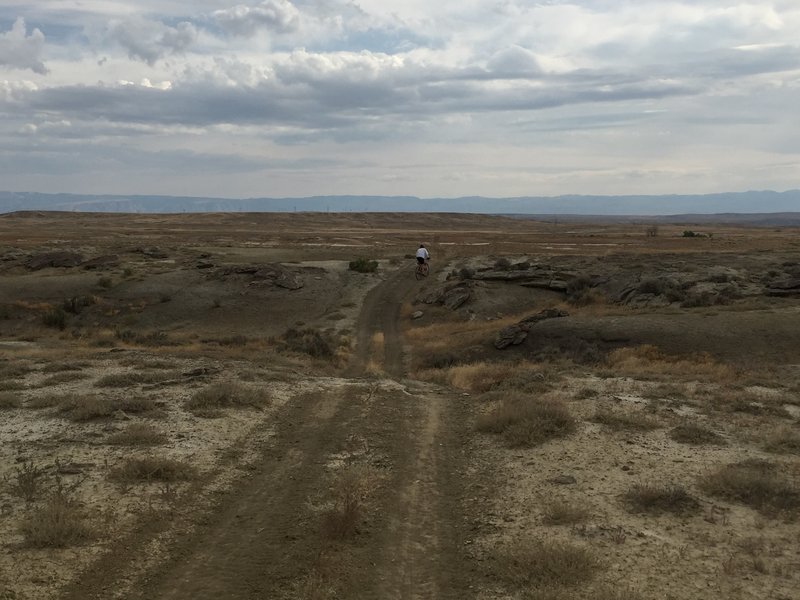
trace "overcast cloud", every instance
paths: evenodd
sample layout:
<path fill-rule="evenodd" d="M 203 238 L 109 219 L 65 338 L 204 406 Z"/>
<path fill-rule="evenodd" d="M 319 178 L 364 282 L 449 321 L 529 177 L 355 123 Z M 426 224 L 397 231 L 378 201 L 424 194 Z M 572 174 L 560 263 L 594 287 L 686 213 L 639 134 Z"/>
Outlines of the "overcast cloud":
<path fill-rule="evenodd" d="M 265 0 L 258 2 L 151 0 L 31 0 L 0 5 L 0 167 L 4 189 L 20 191 L 242 196 L 340 194 L 408 194 L 421 196 L 688 193 L 800 188 L 800 3 L 792 0 L 722 2 L 717 0 L 441 0 Z"/>

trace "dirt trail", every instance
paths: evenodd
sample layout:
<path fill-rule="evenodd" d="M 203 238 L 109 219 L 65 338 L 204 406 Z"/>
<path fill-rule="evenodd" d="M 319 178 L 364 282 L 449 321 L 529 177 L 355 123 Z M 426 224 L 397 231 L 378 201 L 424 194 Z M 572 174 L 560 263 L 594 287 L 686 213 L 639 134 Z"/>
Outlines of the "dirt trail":
<path fill-rule="evenodd" d="M 465 521 L 460 511 L 467 459 L 462 450 L 467 421 L 459 396 L 420 382 L 357 379 L 338 388 L 298 397 L 283 407 L 274 424 L 276 432 L 249 479 L 223 496 L 216 510 L 190 534 L 177 539 L 169 550 L 169 559 L 145 573 L 125 574 L 125 552 L 121 549 L 115 566 L 114 552 L 63 596 L 64 600 L 123 597 L 133 599 L 293 599 L 307 597 L 302 586 L 327 550 L 320 533 L 320 516 L 309 507 L 328 491 L 330 458 L 340 454 L 356 436 L 385 467 L 386 478 L 362 532 L 350 544 L 345 590 L 336 596 L 357 599 L 427 599 L 471 597 L 469 572 L 462 552 Z M 352 376 L 362 373 L 368 361 L 371 336 L 378 331 L 384 334 L 385 370 L 397 379 L 404 374 L 402 343 L 398 320 L 400 302 L 419 286 L 405 269 L 392 274 L 370 293 L 363 304 L 358 330 L 358 347 L 348 373 Z M 118 587 L 129 592 L 108 593 Z"/>
<path fill-rule="evenodd" d="M 370 357 L 372 334 L 383 332 L 384 338 L 384 354 L 382 362 L 384 371 L 393 378 L 398 378 L 404 375 L 402 344 L 399 329 L 399 313 L 402 302 L 420 285 L 413 277 L 413 271 L 408 268 L 400 268 L 368 293 L 363 303 L 358 325 L 356 351 L 347 372 L 348 377 L 362 376 Z"/>

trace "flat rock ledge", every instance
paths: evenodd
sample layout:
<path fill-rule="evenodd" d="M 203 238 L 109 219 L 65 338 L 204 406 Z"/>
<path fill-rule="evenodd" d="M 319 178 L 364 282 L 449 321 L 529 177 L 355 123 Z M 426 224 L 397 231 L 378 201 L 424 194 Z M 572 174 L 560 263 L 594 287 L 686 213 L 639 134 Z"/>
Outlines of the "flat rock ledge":
<path fill-rule="evenodd" d="M 514 325 L 504 328 L 497 333 L 494 344 L 497 349 L 503 349 L 509 346 L 521 344 L 528 336 L 531 327 L 540 321 L 555 318 L 560 318 L 568 316 L 567 312 L 557 309 L 545 309 L 534 315 L 526 317 Z"/>

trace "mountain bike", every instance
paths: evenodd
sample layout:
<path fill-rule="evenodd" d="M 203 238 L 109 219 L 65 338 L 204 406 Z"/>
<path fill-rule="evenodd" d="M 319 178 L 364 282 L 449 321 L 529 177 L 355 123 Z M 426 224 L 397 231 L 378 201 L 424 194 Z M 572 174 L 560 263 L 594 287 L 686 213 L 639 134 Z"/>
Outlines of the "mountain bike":
<path fill-rule="evenodd" d="M 429 266 L 427 262 L 422 263 L 417 263 L 415 270 L 415 277 L 417 280 L 421 280 L 429 275 Z"/>

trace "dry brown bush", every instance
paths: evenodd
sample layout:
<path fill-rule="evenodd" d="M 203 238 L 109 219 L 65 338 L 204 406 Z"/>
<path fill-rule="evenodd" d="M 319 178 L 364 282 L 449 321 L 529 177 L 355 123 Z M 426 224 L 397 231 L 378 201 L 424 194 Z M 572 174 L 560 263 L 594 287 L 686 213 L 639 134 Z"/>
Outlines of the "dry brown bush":
<path fill-rule="evenodd" d="M 20 395 L 14 392 L 0 392 L 0 410 L 18 408 L 22 406 L 22 399 Z"/>
<path fill-rule="evenodd" d="M 589 518 L 590 513 L 587 507 L 580 504 L 573 503 L 562 500 L 555 500 L 546 504 L 543 510 L 542 522 L 546 525 L 571 525 L 585 522 Z"/>
<path fill-rule="evenodd" d="M 41 382 L 40 387 L 46 387 L 85 379 L 89 377 L 89 375 L 85 373 L 73 371 L 66 371 L 57 373 L 46 378 Z"/>
<path fill-rule="evenodd" d="M 161 456 L 147 456 L 136 458 L 129 458 L 121 465 L 110 472 L 108 477 L 113 481 L 124 483 L 157 481 L 164 482 L 186 481 L 193 479 L 197 474 L 195 468 L 181 461 Z"/>
<path fill-rule="evenodd" d="M 53 362 L 46 365 L 42 368 L 42 373 L 56 373 L 72 371 L 79 371 L 88 365 L 82 362 Z"/>
<path fill-rule="evenodd" d="M 126 373 L 112 374 L 102 377 L 95 382 L 95 387 L 109 387 L 113 388 L 126 387 L 142 384 L 146 384 L 159 383 L 176 377 L 174 374 L 161 372 L 157 373 L 137 372 L 130 372 Z"/>
<path fill-rule="evenodd" d="M 45 480 L 46 474 L 44 470 L 36 465 L 32 462 L 26 462 L 21 466 L 16 468 L 14 475 L 11 481 L 10 492 L 28 502 L 32 502 L 40 498 Z"/>
<path fill-rule="evenodd" d="M 706 353 L 699 353 L 681 356 L 667 355 L 653 345 L 641 345 L 634 347 L 619 348 L 609 353 L 607 359 L 608 367 L 621 374 L 638 377 L 650 377 L 667 376 L 683 380 L 694 379 L 727 382 L 737 379 L 738 372 L 731 366 L 716 362 L 712 356 Z"/>
<path fill-rule="evenodd" d="M 704 399 L 716 410 L 726 412 L 743 413 L 758 416 L 772 416 L 787 417 L 788 414 L 783 406 L 782 397 L 737 388 L 727 387 L 715 390 L 707 394 Z"/>
<path fill-rule="evenodd" d="M 61 398 L 58 406 L 59 412 L 71 420 L 79 422 L 108 417 L 112 415 L 116 409 L 113 400 L 103 397 L 92 395 L 85 395 L 71 394 Z"/>
<path fill-rule="evenodd" d="M 125 429 L 111 435 L 107 438 L 106 442 L 113 445 L 134 446 L 151 446 L 163 444 L 167 441 L 167 436 L 159 429 L 151 425 L 144 423 L 133 423 Z"/>
<path fill-rule="evenodd" d="M 0 391 L 17 391 L 21 390 L 26 389 L 27 386 L 25 385 L 24 381 L 15 379 L 0 381 Z"/>
<path fill-rule="evenodd" d="M 674 514 L 688 514 L 697 512 L 700 508 L 699 502 L 689 494 L 683 487 L 672 484 L 636 484 L 629 491 L 625 493 L 623 497 L 631 512 L 661 513 L 666 512 Z"/>
<path fill-rule="evenodd" d="M 765 451 L 777 454 L 800 454 L 800 433 L 786 426 L 777 429 L 769 434 L 763 445 Z"/>
<path fill-rule="evenodd" d="M 701 425 L 687 422 L 677 426 L 671 430 L 669 434 L 672 439 L 678 442 L 693 445 L 704 445 L 708 444 L 721 445 L 725 444 L 724 438 L 715 432 Z"/>
<path fill-rule="evenodd" d="M 331 508 L 323 513 L 322 520 L 322 534 L 325 539 L 332 540 L 341 540 L 353 537 L 358 531 L 358 527 L 363 515 L 365 504 L 377 485 L 378 478 L 373 468 L 363 465 L 348 465 L 342 469 L 333 482 L 332 489 L 333 502 Z"/>
<path fill-rule="evenodd" d="M 476 430 L 484 432 L 501 434 L 508 445 L 512 447 L 533 447 L 551 439 L 567 436 L 576 430 L 576 421 L 562 401 L 551 398 L 538 399 L 520 394 L 506 396 L 495 409 L 479 417 L 476 424 Z"/>
<path fill-rule="evenodd" d="M 65 396 L 61 396 L 52 394 L 45 394 L 45 395 L 29 398 L 26 403 L 26 408 L 36 409 L 51 408 L 59 405 L 63 400 Z"/>
<path fill-rule="evenodd" d="M 455 388 L 476 393 L 482 393 L 507 386 L 509 381 L 514 381 L 518 384 L 534 384 L 537 389 L 540 384 L 547 381 L 544 368 L 541 364 L 524 362 L 520 363 L 502 363 L 478 362 L 476 363 L 462 364 L 443 369 L 426 370 L 417 374 L 420 378 L 439 382 Z"/>
<path fill-rule="evenodd" d="M 576 586 L 592 579 L 601 567 L 600 561 L 590 549 L 562 542 L 527 539 L 517 539 L 498 556 L 496 573 L 506 582 L 522 586 Z"/>
<path fill-rule="evenodd" d="M 191 412 L 204 411 L 213 411 L 225 408 L 262 407 L 268 403 L 270 399 L 268 393 L 262 389 L 256 389 L 244 386 L 237 382 L 217 382 L 197 392 L 184 403 L 184 407 Z"/>
<path fill-rule="evenodd" d="M 756 459 L 752 459 L 736 463 L 722 466 L 701 479 L 699 486 L 707 493 L 714 496 L 743 503 L 766 514 L 796 511 L 800 506 L 800 489 L 774 463 Z"/>
<path fill-rule="evenodd" d="M 618 411 L 613 411 L 607 408 L 599 408 L 590 420 L 603 425 L 615 431 L 627 430 L 640 431 L 648 431 L 660 427 L 659 423 L 647 415 L 639 411 L 634 410 Z"/>
<path fill-rule="evenodd" d="M 77 502 L 73 499 L 62 488 L 57 488 L 42 506 L 33 510 L 20 526 L 26 545 L 37 548 L 61 548 L 81 544 L 91 540 L 95 536 L 95 532 L 87 522 L 85 517 Z"/>

